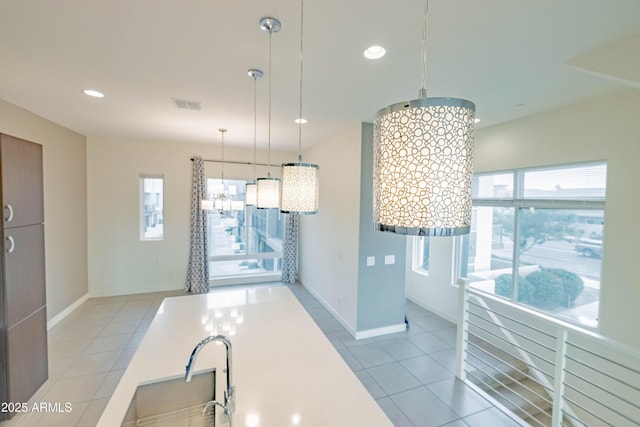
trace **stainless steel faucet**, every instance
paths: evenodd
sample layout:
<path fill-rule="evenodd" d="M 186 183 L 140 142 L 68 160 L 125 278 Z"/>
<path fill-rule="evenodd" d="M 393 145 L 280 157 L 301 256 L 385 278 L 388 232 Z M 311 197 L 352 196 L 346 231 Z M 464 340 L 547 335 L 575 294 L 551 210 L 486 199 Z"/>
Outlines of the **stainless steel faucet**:
<path fill-rule="evenodd" d="M 235 410 L 235 388 L 232 384 L 232 346 L 229 338 L 223 335 L 218 335 L 214 336 L 210 336 L 204 339 L 197 344 L 192 352 L 187 367 L 186 365 L 185 381 L 190 382 L 194 365 L 199 352 L 205 345 L 213 341 L 219 341 L 225 344 L 226 350 L 226 389 L 224 393 L 224 403 L 213 401 L 209 402 L 205 407 L 205 411 L 209 406 L 218 405 L 224 409 L 225 414 L 230 417 Z"/>

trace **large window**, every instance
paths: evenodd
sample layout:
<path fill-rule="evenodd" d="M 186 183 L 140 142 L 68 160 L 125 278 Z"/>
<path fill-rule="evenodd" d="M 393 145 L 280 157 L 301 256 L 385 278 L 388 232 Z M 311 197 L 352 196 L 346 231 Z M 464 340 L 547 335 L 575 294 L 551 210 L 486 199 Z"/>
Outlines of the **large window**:
<path fill-rule="evenodd" d="M 220 213 L 214 210 L 208 214 L 210 279 L 227 279 L 235 277 L 262 276 L 280 274 L 282 265 L 282 243 L 283 225 L 280 212 L 276 209 L 258 209 L 254 207 L 245 207 L 244 210 L 233 210 L 227 213 Z M 207 179 L 208 194 L 212 195 L 222 192 L 237 202 L 245 202 L 245 181 L 233 180 Z"/>
<path fill-rule="evenodd" d="M 605 162 L 574 165 L 524 169 L 505 172 L 475 174 L 473 182 L 473 207 L 471 233 L 462 239 L 461 256 L 461 276 L 469 281 L 471 286 L 572 322 L 591 327 L 597 327 L 601 268 L 604 244 L 603 228 L 607 168 Z"/>
<path fill-rule="evenodd" d="M 144 175 L 140 177 L 140 240 L 162 240 L 164 236 L 163 203 L 163 199 L 164 195 L 163 190 L 164 179 L 162 175 Z"/>

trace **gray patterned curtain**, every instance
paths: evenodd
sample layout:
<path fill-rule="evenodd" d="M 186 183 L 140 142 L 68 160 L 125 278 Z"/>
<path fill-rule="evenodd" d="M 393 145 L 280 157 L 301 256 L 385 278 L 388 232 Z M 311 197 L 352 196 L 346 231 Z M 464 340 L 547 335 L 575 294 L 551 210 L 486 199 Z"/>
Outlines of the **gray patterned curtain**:
<path fill-rule="evenodd" d="M 204 293 L 208 291 L 209 279 L 208 247 L 207 240 L 207 213 L 201 209 L 201 202 L 206 196 L 206 187 L 203 160 L 199 157 L 195 157 L 193 161 L 192 189 L 191 198 L 191 218 L 190 247 L 187 276 L 186 281 L 185 292 L 194 293 Z"/>
<path fill-rule="evenodd" d="M 291 284 L 295 283 L 298 277 L 297 262 L 298 230 L 298 214 L 283 214 L 285 218 L 284 227 L 283 257 L 282 274 L 282 283 Z"/>

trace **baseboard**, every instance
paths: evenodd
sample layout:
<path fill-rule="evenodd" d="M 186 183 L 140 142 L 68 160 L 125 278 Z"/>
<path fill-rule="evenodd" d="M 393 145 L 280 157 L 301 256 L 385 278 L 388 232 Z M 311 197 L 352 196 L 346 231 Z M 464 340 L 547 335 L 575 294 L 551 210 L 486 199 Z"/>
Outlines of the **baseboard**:
<path fill-rule="evenodd" d="M 407 329 L 405 324 L 393 325 L 385 327 L 361 331 L 357 331 L 338 313 L 334 310 L 332 306 L 325 301 L 319 294 L 312 289 L 305 286 L 306 289 L 330 312 L 349 333 L 352 336 L 357 340 L 399 332 L 403 332 Z"/>
<path fill-rule="evenodd" d="M 87 293 L 81 297 L 74 302 L 59 313 L 51 319 L 47 321 L 47 328 L 48 330 L 52 328 L 90 298 L 90 294 Z"/>
<path fill-rule="evenodd" d="M 355 338 L 357 331 L 327 302 L 314 290 L 310 288 L 305 286 L 306 289 L 326 308 L 351 335 Z M 303 286 L 305 285 L 300 282 Z"/>
<path fill-rule="evenodd" d="M 453 323 L 457 325 L 458 321 L 457 316 L 457 311 L 453 316 L 449 313 L 442 311 L 438 308 L 429 304 L 427 301 L 412 297 L 407 296 L 407 300 L 408 300 L 432 312 L 438 316 Z"/>
<path fill-rule="evenodd" d="M 239 277 L 221 278 L 210 279 L 209 284 L 210 288 L 213 288 L 221 286 L 240 285 L 263 283 L 281 282 L 281 273 L 274 273 L 276 274 L 264 275 L 248 275 Z"/>
<path fill-rule="evenodd" d="M 183 286 L 177 287 L 174 285 L 163 287 L 154 287 L 142 288 L 138 287 L 134 288 L 101 289 L 90 289 L 90 298 L 101 297 L 117 296 L 126 295 L 130 295 L 147 293 L 160 292 L 181 290 L 185 288 Z"/>
<path fill-rule="evenodd" d="M 403 332 L 407 329 L 405 323 L 389 326 L 385 327 L 372 329 L 361 331 L 356 332 L 355 339 L 357 340 L 375 337 L 394 333 Z"/>

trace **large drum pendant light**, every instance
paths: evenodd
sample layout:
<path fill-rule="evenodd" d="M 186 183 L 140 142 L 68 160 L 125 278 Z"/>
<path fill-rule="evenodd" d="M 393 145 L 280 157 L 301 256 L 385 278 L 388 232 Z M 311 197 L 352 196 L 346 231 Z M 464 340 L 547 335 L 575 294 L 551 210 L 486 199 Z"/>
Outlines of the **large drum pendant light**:
<path fill-rule="evenodd" d="M 280 179 L 271 177 L 270 171 L 271 165 L 270 157 L 271 137 L 271 84 L 272 80 L 271 75 L 271 45 L 272 33 L 277 32 L 281 29 L 281 24 L 279 20 L 271 17 L 265 17 L 260 20 L 260 28 L 265 31 L 269 31 L 269 68 L 268 72 L 269 78 L 268 109 L 269 113 L 268 122 L 268 176 L 265 178 L 257 178 L 257 209 L 280 208 Z"/>
<path fill-rule="evenodd" d="M 469 233 L 471 218 L 471 184 L 473 169 L 473 146 L 475 105 L 468 100 L 452 98 L 428 98 L 426 94 L 426 35 L 428 0 L 425 0 L 422 48 L 422 86 L 418 99 L 394 104 L 377 111 L 374 122 L 373 220 L 377 230 L 407 235 L 432 236 L 451 236 Z"/>
<path fill-rule="evenodd" d="M 303 34 L 304 0 L 301 0 L 301 6 L 300 63 L 299 116 L 297 121 L 299 126 L 298 139 L 298 162 L 294 163 L 283 163 L 282 171 L 281 211 L 285 213 L 310 214 L 316 214 L 318 211 L 319 193 L 319 165 L 308 163 L 302 163 L 302 126 L 303 122 L 302 109 L 303 77 Z"/>

